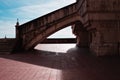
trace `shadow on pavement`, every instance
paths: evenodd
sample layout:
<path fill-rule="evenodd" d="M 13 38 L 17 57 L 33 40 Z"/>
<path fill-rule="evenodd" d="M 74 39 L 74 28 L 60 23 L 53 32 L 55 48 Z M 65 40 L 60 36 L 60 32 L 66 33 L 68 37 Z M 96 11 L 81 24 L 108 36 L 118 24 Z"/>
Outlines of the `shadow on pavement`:
<path fill-rule="evenodd" d="M 90 54 L 89 49 L 85 48 L 81 48 L 75 47 L 70 49 L 65 53 L 52 52 L 48 51 L 36 50 L 29 52 L 20 53 L 7 55 L 0 55 L 1 58 L 4 58 L 17 61 L 31 64 L 39 66 L 43 66 L 56 69 L 62 70 L 62 74 L 63 80 L 120 80 L 120 57 L 115 56 L 107 57 L 109 56 L 101 57 L 97 57 Z"/>

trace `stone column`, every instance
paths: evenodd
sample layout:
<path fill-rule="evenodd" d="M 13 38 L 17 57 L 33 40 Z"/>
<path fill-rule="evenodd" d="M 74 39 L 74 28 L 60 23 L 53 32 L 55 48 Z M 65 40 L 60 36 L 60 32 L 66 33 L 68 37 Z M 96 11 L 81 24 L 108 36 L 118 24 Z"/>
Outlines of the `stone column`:
<path fill-rule="evenodd" d="M 77 46 L 82 47 L 89 47 L 88 42 L 88 35 L 87 31 L 80 31 L 78 35 L 77 36 Z"/>
<path fill-rule="evenodd" d="M 94 0 L 86 0 L 87 4 L 87 10 L 88 10 L 86 14 L 88 14 L 88 18 L 90 22 L 91 26 L 89 26 L 89 30 L 97 29 L 95 30 L 97 31 L 91 31 L 92 35 L 92 43 L 90 44 L 90 48 L 92 52 L 96 54 L 97 56 L 114 55 L 118 55 L 120 54 L 119 50 L 120 52 L 119 46 L 120 38 L 119 40 L 120 34 L 120 28 L 119 30 L 120 24 L 120 0 L 96 0 L 98 1 Z"/>
<path fill-rule="evenodd" d="M 17 22 L 15 26 L 16 32 L 16 39 L 19 39 L 19 23 L 17 18 Z"/>
<path fill-rule="evenodd" d="M 74 33 L 77 39 L 77 46 L 82 47 L 88 47 L 89 46 L 88 43 L 88 33 L 83 26 L 82 23 L 78 22 L 72 26 L 73 35 Z"/>
<path fill-rule="evenodd" d="M 22 51 L 23 50 L 22 45 L 22 40 L 20 36 L 20 30 L 21 32 L 19 25 L 18 19 L 17 18 L 17 22 L 15 26 L 16 30 L 16 44 L 14 50 L 15 51 Z"/>

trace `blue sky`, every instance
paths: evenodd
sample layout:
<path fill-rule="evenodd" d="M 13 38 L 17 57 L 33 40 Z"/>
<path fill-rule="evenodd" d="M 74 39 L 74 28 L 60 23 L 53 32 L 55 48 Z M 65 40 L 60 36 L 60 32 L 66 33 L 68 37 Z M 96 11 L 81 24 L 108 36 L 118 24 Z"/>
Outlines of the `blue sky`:
<path fill-rule="evenodd" d="M 17 19 L 18 17 L 19 19 L 20 24 L 22 24 L 29 21 L 41 16 L 53 11 L 63 7 L 70 4 L 75 2 L 77 0 L 0 0 L 0 38 L 4 38 L 5 36 L 5 34 L 8 38 L 12 38 L 15 37 L 15 26 Z M 73 36 L 70 30 L 72 29 L 69 27 L 67 28 L 62 30 L 51 36 L 52 37 L 74 37 L 74 34 Z"/>

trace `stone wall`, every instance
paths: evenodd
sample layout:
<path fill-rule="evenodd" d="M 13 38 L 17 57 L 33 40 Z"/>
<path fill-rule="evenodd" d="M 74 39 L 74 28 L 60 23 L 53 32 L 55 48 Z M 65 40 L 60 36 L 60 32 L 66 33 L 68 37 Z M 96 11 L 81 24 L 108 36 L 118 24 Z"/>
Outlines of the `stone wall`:
<path fill-rule="evenodd" d="M 89 38 L 89 39 L 88 43 L 90 44 L 90 48 L 91 52 L 98 56 L 111 55 L 120 55 L 120 7 L 119 3 L 120 5 L 120 0 L 77 0 L 77 8 L 79 13 L 82 18 L 83 27 L 85 27 L 88 32 Z M 77 35 L 77 39 L 79 40 L 77 40 L 80 44 L 81 39 L 84 38 L 85 35 L 83 34 L 84 36 Z M 82 34 L 81 31 L 76 31 L 80 33 L 78 34 Z M 80 24 L 79 27 L 81 26 Z"/>
<path fill-rule="evenodd" d="M 90 4 L 88 4 L 88 10 L 89 20 L 91 24 L 91 26 L 87 29 L 89 29 L 92 35 L 92 41 L 90 47 L 92 52 L 99 56 L 108 55 L 119 55 L 120 51 L 119 53 L 119 40 L 120 34 L 119 36 L 120 30 L 120 14 L 119 16 L 120 12 L 120 0 L 96 0 L 98 1 L 94 0 L 88 0 L 86 1 Z"/>
<path fill-rule="evenodd" d="M 11 53 L 13 50 L 15 43 L 15 39 L 0 39 L 0 54 L 5 53 Z"/>

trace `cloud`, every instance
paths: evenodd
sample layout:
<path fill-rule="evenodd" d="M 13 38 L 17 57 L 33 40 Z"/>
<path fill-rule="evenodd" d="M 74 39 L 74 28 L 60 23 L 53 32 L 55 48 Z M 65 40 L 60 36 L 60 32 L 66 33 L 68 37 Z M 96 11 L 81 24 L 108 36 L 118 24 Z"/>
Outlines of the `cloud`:
<path fill-rule="evenodd" d="M 16 18 L 19 18 L 20 20 L 20 22 L 21 24 L 36 18 L 46 14 L 53 11 L 68 5 L 75 2 L 75 0 L 47 0 L 49 1 L 41 0 L 42 1 L 38 0 L 34 1 L 35 0 L 16 0 L 18 1 L 14 0 L 12 1 L 10 0 L 6 0 L 2 2 L 6 5 L 4 6 L 10 7 L 12 8 L 8 8 L 8 9 L 4 11 L 7 11 L 7 15 L 3 16 L 0 16 L 0 38 L 5 36 L 6 35 L 10 37 L 15 37 L 15 29 L 14 25 L 15 27 Z M 4 10 L 0 10 L 0 13 L 4 12 L 2 11 Z M 69 33 L 65 33 L 66 31 L 63 32 L 66 34 L 70 34 Z M 62 34 L 60 33 L 58 33 L 58 36 Z M 12 15 L 12 16 L 10 15 L 11 13 Z M 12 2 L 14 1 L 15 3 Z M 12 6 L 14 7 L 11 7 Z"/>
<path fill-rule="evenodd" d="M 11 12 L 14 13 L 14 14 L 22 19 L 24 18 L 25 19 L 31 20 L 46 14 L 58 9 L 63 7 L 76 1 L 74 0 L 68 0 L 70 1 L 62 0 L 52 0 L 52 1 L 44 3 L 45 4 L 36 4 L 24 6 L 20 6 L 22 7 L 12 9 Z"/>

